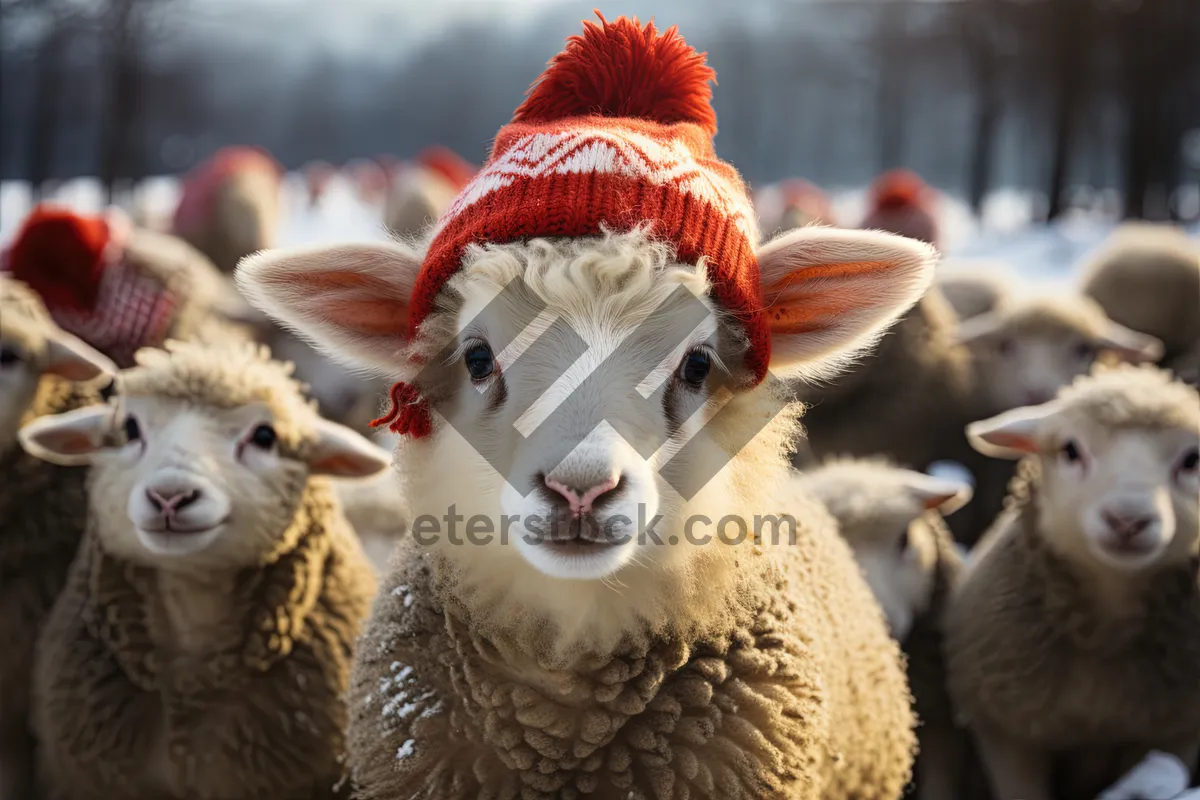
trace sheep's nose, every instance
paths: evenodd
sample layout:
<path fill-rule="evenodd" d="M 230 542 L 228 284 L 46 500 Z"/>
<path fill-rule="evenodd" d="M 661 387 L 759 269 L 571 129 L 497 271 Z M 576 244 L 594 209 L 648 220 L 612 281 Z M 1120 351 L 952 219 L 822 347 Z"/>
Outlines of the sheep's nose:
<path fill-rule="evenodd" d="M 1106 509 L 1100 512 L 1101 518 L 1113 533 L 1119 538 L 1126 541 L 1134 539 L 1149 527 L 1155 520 L 1155 515 L 1133 512 L 1121 509 Z"/>
<path fill-rule="evenodd" d="M 151 506 L 161 514 L 168 517 L 198 501 L 201 496 L 201 490 L 193 488 L 169 487 L 154 487 L 146 489 L 146 497 Z"/>
<path fill-rule="evenodd" d="M 591 514 L 594 504 L 601 498 L 617 489 L 620 483 L 620 475 L 614 475 L 604 481 L 586 488 L 573 487 L 566 484 L 549 476 L 544 476 L 544 483 L 551 491 L 551 496 L 560 503 L 565 500 L 573 518 L 577 518 Z"/>

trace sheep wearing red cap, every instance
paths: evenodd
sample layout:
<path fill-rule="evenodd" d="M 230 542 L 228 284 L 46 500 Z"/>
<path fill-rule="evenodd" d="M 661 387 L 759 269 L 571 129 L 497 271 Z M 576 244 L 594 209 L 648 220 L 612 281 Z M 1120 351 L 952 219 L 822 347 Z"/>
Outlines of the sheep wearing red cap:
<path fill-rule="evenodd" d="M 759 245 L 755 213 L 738 173 L 713 152 L 712 71 L 675 30 L 604 18 L 570 39 L 496 138 L 490 157 L 442 216 L 422 252 L 404 244 L 347 244 L 264 253 L 243 262 L 236 277 L 251 301 L 327 350 L 394 379 L 392 412 L 379 421 L 401 435 L 394 461 L 415 525 L 398 549 L 359 650 L 350 689 L 349 761 L 359 797 L 663 798 L 896 800 L 910 777 L 914 726 L 900 657 L 875 601 L 826 510 L 789 483 L 787 453 L 798 435 L 801 409 L 788 401 L 784 378 L 830 375 L 884 331 L 930 284 L 935 253 L 922 243 L 880 233 L 810 227 Z M 778 523 L 768 542 L 762 533 L 763 515 Z"/>
<path fill-rule="evenodd" d="M 868 213 L 861 224 L 861 228 L 887 231 L 939 246 L 940 232 L 937 217 L 935 192 L 916 174 L 907 170 L 893 170 L 884 173 L 877 178 L 868 192 Z"/>
<path fill-rule="evenodd" d="M 253 316 L 230 281 L 196 250 L 174 236 L 134 227 L 124 215 L 113 210 L 100 215 L 84 215 L 62 207 L 41 205 L 27 218 L 4 256 L 6 271 L 38 293 L 56 324 L 116 362 L 119 367 L 132 366 L 137 348 L 159 345 L 168 338 L 243 338 L 248 334 L 229 322 Z"/>
<path fill-rule="evenodd" d="M 194 168 L 183 180 L 181 197 L 174 215 L 172 231 L 204 253 L 222 272 L 231 273 L 242 257 L 274 246 L 280 217 L 280 198 L 283 169 L 266 151 L 252 147 L 230 147 L 219 151 L 211 158 Z"/>
<path fill-rule="evenodd" d="M 385 208 L 385 225 L 393 233 L 402 237 L 420 235 L 436 221 L 475 174 L 477 168 L 449 149 L 441 146 L 433 146 L 423 150 L 414 163 L 404 165 L 394 172 L 392 186 Z"/>

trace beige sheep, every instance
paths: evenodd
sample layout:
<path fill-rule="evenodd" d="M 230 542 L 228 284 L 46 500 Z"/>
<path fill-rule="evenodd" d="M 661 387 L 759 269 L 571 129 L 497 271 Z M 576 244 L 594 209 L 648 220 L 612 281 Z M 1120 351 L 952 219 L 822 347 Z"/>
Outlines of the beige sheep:
<path fill-rule="evenodd" d="M 509 499 L 504 477 L 447 426 L 398 444 L 395 461 L 414 521 L 412 534 L 399 545 L 357 661 L 353 684 L 350 759 L 363 798 L 408 797 L 427 789 L 441 798 L 561 797 L 588 790 L 598 797 L 760 798 L 897 798 L 909 774 L 911 710 L 896 652 L 866 585 L 823 508 L 789 489 L 785 454 L 795 434 L 799 407 L 789 406 L 689 503 L 619 440 L 598 440 L 596 457 L 620 459 L 628 493 L 605 507 L 605 520 L 662 514 L 658 544 L 634 541 L 572 556 L 517 534 L 479 546 L 456 546 L 448 530 L 431 542 L 422 526 L 452 510 L 466 519 L 500 521 L 516 507 L 536 516 L 556 509 L 552 492 Z M 431 348 L 517 275 L 526 276 L 517 318 L 544 304 L 591 336 L 637 336 L 630 372 L 670 356 L 676 347 L 666 314 L 647 330 L 636 325 L 680 286 L 706 299 L 711 288 L 703 270 L 677 262 L 671 249 L 638 230 L 601 236 L 496 245 L 474 249 L 438 312 L 412 347 Z M 933 252 L 921 245 L 881 234 L 810 228 L 773 241 L 757 254 L 765 283 L 791 273 L 797 292 L 810 299 L 817 286 L 864 304 L 886 295 L 887 303 L 834 316 L 811 344 L 779 334 L 770 368 L 785 375 L 829 368 L 847 348 L 860 347 L 920 293 L 932 270 Z M 254 302 L 329 347 L 340 345 L 365 363 L 385 364 L 405 343 L 394 335 L 355 334 L 360 315 L 406 319 L 407 292 L 422 256 L 399 245 L 343 246 L 268 253 L 243 263 L 238 279 Z M 714 520 L 734 514 L 793 514 L 802 533 L 794 546 L 765 547 L 685 544 L 684 522 L 700 514 Z M 543 437 L 524 447 L 503 433 L 534 400 L 546 377 L 503 364 L 514 377 L 468 408 L 513 451 L 511 480 L 538 465 Z M 762 425 L 781 387 L 736 391 L 731 412 L 706 425 L 704 439 L 738 438 L 745 427 Z M 828 264 L 811 287 L 800 277 L 830 256 L 890 265 L 878 278 L 896 289 L 843 294 Z M 426 390 L 471 394 L 463 358 L 446 362 L 425 349 L 424 361 L 438 365 Z M 700 401 L 677 394 L 672 412 L 659 403 L 649 424 L 668 430 Z M 719 361 L 737 370 L 743 346 L 712 320 Z M 303 286 L 357 271 L 362 278 L 339 279 L 338 303 L 312 296 Z M 572 355 L 559 351 L 537 358 L 540 371 L 566 370 Z M 569 471 L 589 468 L 569 458 L 555 474 L 576 482 Z M 501 341 L 511 326 L 499 317 L 491 334 Z M 567 441 L 577 432 L 557 429 L 551 439 Z"/>
<path fill-rule="evenodd" d="M 83 545 L 38 641 L 33 717 L 40 746 L 40 775 L 51 800 L 198 798 L 306 800 L 344 796 L 344 698 L 353 646 L 374 590 L 374 577 L 325 477 L 374 475 L 387 464 L 388 455 L 353 432 L 319 418 L 283 365 L 253 346 L 215 348 L 172 342 L 167 351 L 143 350 L 138 366 L 121 374 L 121 394 L 108 402 L 32 422 L 19 434 L 25 451 L 56 464 L 87 465 L 90 521 Z"/>
<path fill-rule="evenodd" d="M 965 797 L 983 800 L 970 781 L 977 780 L 971 759 L 972 749 L 967 733 L 955 724 L 946 685 L 942 645 L 942 620 L 962 568 L 962 558 L 942 517 L 966 504 L 972 495 L 970 485 L 895 467 L 884 460 L 833 460 L 797 478 L 798 483 L 821 501 L 835 518 L 887 619 L 892 636 L 900 642 L 907 657 L 907 670 L 918 721 L 918 753 L 913 796 L 918 800 L 960 800 Z"/>
<path fill-rule="evenodd" d="M 975 377 L 975 396 L 970 405 L 974 416 L 981 418 L 1017 407 L 1048 402 L 1062 388 L 1089 371 L 1098 359 L 1144 363 L 1159 359 L 1163 345 L 1153 337 L 1133 331 L 1108 319 L 1096 302 L 1072 293 L 1046 294 L 1033 293 L 1013 299 L 996 310 L 965 320 L 958 328 L 958 338 L 970 351 Z M 967 463 L 976 477 L 975 497 L 966 514 L 952 519 L 957 536 L 966 543 L 975 543 L 1000 510 L 1014 467 L 1008 462 L 973 457 Z"/>
<path fill-rule="evenodd" d="M 1200 246 L 1175 227 L 1146 223 L 1126 223 L 1117 230 L 1084 268 L 1082 292 L 1096 301 L 1111 319 L 1127 327 L 1158 338 L 1164 344 L 1163 365 L 1182 375 L 1195 376 L 1200 369 Z"/>
<path fill-rule="evenodd" d="M 1200 524 L 1196 510 L 1200 491 L 1200 394 L 1154 367 L 1120 366 L 1079 379 L 1050 403 L 1016 409 L 970 426 L 969 436 L 981 451 L 998 458 L 1024 458 L 1005 509 L 972 557 L 946 618 L 946 648 L 951 694 L 962 719 L 972 728 L 998 800 L 1060 800 L 1095 797 L 1153 749 L 1175 755 L 1196 775 L 1200 744 Z M 1113 800 L 1133 800 L 1137 793 L 1122 793 Z"/>
<path fill-rule="evenodd" d="M 34 647 L 39 628 L 63 584 L 84 529 L 86 512 L 83 468 L 52 466 L 26 455 L 17 444 L 18 426 L 34 417 L 55 414 L 100 401 L 99 388 L 79 381 L 110 380 L 117 370 L 108 359 L 54 325 L 38 296 L 23 284 L 0 275 L 0 539 L 0 730 L 0 797 L 21 800 L 32 797 L 34 744 L 29 725 L 29 699 Z"/>
<path fill-rule="evenodd" d="M 972 261 L 960 264 L 943 262 L 935 279 L 935 283 L 960 320 L 966 319 L 990 312 L 1007 302 L 1012 293 L 1012 287 L 1007 275 L 1008 265 L 1001 263 Z"/>

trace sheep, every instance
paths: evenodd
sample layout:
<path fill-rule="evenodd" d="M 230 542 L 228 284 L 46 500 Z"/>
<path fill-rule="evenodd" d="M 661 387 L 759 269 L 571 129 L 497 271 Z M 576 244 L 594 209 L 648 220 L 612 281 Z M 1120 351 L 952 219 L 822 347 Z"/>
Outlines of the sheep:
<path fill-rule="evenodd" d="M 760 245 L 754 213 L 741 180 L 712 150 L 711 69 L 678 35 L 630 19 L 600 20 L 558 54 L 497 138 L 490 159 L 437 224 L 427 247 L 404 242 L 299 248 L 260 254 L 241 263 L 236 280 L 251 302 L 327 351 L 395 378 L 386 425 L 400 436 L 392 462 L 414 523 L 397 547 L 362 640 L 351 679 L 348 760 L 360 798 L 708 798 L 897 799 L 911 774 L 914 720 L 898 647 L 829 512 L 791 484 L 787 459 L 803 408 L 790 401 L 789 378 L 829 375 L 880 335 L 930 284 L 936 254 L 928 245 L 885 234 L 809 226 Z M 712 541 L 714 519 L 727 541 Z"/>
<path fill-rule="evenodd" d="M 1151 365 L 1097 366 L 1090 375 L 1079 378 L 1049 403 L 1015 409 L 968 427 L 972 444 L 990 457 L 1021 460 L 1006 506 L 968 564 L 946 618 L 946 653 L 950 692 L 958 712 L 972 730 L 998 800 L 1094 797 L 1153 749 L 1176 756 L 1197 776 L 1200 736 L 1200 526 L 1198 519 L 1200 394 Z"/>
<path fill-rule="evenodd" d="M 37 631 L 64 581 L 85 525 L 84 469 L 51 466 L 25 455 L 17 444 L 17 430 L 24 419 L 66 411 L 99 400 L 99 390 L 89 382 L 114 376 L 116 368 L 108 359 L 54 325 L 38 296 L 22 283 L 0 275 L 0 528 L 0 640 L 4 644 L 0 659 L 0 797 L 22 800 L 33 797 L 32 772 L 34 745 L 28 722 L 31 670 Z"/>
<path fill-rule="evenodd" d="M 896 169 L 884 173 L 877 178 L 868 191 L 868 213 L 860 224 L 860 228 L 882 230 L 913 238 L 940 247 L 940 228 L 938 217 L 936 192 L 917 175 L 909 170 Z"/>
<path fill-rule="evenodd" d="M 810 182 L 797 178 L 792 178 L 767 187 L 756 193 L 754 201 L 763 230 L 771 232 L 784 231 L 812 224 L 836 225 L 831 199 L 824 191 Z"/>
<path fill-rule="evenodd" d="M 250 339 L 252 328 L 242 323 L 256 317 L 232 284 L 200 252 L 171 235 L 134 227 L 122 213 L 112 210 L 99 216 L 83 215 L 61 207 L 39 205 L 23 223 L 6 255 L 7 267 L 14 278 L 25 283 L 40 295 L 57 325 L 113 360 L 120 367 L 130 367 L 137 348 L 161 345 L 167 338 Z"/>
<path fill-rule="evenodd" d="M 959 319 L 963 320 L 993 311 L 1006 303 L 1012 294 L 1012 287 L 1005 275 L 1008 268 L 1004 263 L 974 262 L 954 265 L 943 262 L 934 282 Z"/>
<path fill-rule="evenodd" d="M 852 369 L 820 386 L 797 386 L 797 398 L 810 407 L 805 415 L 806 450 L 797 453 L 796 466 L 809 467 L 836 455 L 863 456 L 886 455 L 902 466 L 922 471 L 937 460 L 953 460 L 969 465 L 973 460 L 962 429 L 977 416 L 974 412 L 976 379 L 969 351 L 956 340 L 957 321 L 951 308 L 935 286 L 892 328 L 876 349 L 861 357 Z"/>
<path fill-rule="evenodd" d="M 394 234 L 402 237 L 422 235 L 442 214 L 473 175 L 475 169 L 457 154 L 443 147 L 430 147 L 421 153 L 415 163 L 398 170 L 385 205 L 384 219 L 386 227 Z"/>
<path fill-rule="evenodd" d="M 955 800 L 979 795 L 966 789 L 965 782 L 976 777 L 969 770 L 970 743 L 966 733 L 955 724 L 945 684 L 941 621 L 962 568 L 962 558 L 941 516 L 964 506 L 972 498 L 970 485 L 898 468 L 883 459 L 863 460 L 843 459 L 828 461 L 819 468 L 799 476 L 796 481 L 825 505 L 850 545 L 870 587 L 883 608 L 892 636 L 900 642 L 907 657 L 907 671 L 919 725 L 914 797 L 920 800 Z"/>
<path fill-rule="evenodd" d="M 357 434 L 320 418 L 290 376 L 290 366 L 272 360 L 261 346 L 167 342 L 167 350 L 140 350 L 137 366 L 120 374 L 120 393 L 107 403 L 33 421 L 19 432 L 23 449 L 40 459 L 63 465 L 88 464 L 89 525 L 65 586 L 44 626 L 37 644 L 33 720 L 40 746 L 39 773 L 51 800 L 107 800 L 111 798 L 271 798 L 304 800 L 345 796 L 342 758 L 346 712 L 344 700 L 352 650 L 374 590 L 374 576 L 324 476 L 373 476 L 387 465 L 387 454 Z"/>
<path fill-rule="evenodd" d="M 173 218 L 172 232 L 206 255 L 224 273 L 231 273 L 240 259 L 249 254 L 274 246 L 281 214 L 280 201 L 283 169 L 266 151 L 252 147 L 227 147 L 193 169 L 183 180 L 181 197 Z"/>
<path fill-rule="evenodd" d="M 975 397 L 970 406 L 975 416 L 982 418 L 1018 407 L 1047 402 L 1074 379 L 1087 373 L 1098 359 L 1143 363 L 1157 360 L 1163 351 L 1159 340 L 1131 330 L 1108 319 L 1095 301 L 1072 293 L 1045 295 L 1035 293 L 1013 299 L 998 309 L 967 320 L 960 324 L 956 338 L 970 350 L 975 377 Z M 967 462 L 976 477 L 975 498 L 967 514 L 951 519 L 956 532 L 965 543 L 974 543 L 1000 511 L 1013 470 L 1011 462 L 975 458 Z"/>
<path fill-rule="evenodd" d="M 1168 226 L 1143 223 L 1127 223 L 1117 229 L 1085 268 L 1081 285 L 1082 292 L 1096 301 L 1111 319 L 1134 330 L 1156 337 L 1164 344 L 1163 365 L 1195 385 L 1200 368 L 1200 247 L 1179 230 Z"/>

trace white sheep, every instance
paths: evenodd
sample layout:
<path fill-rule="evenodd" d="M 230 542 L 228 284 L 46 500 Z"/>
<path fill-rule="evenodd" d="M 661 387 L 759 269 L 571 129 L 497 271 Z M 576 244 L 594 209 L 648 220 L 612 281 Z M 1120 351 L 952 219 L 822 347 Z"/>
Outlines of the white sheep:
<path fill-rule="evenodd" d="M 960 319 L 965 319 L 992 311 L 1007 302 L 1012 294 L 1013 289 L 1008 276 L 1009 266 L 1002 262 L 983 262 L 975 261 L 956 263 L 943 261 L 934 282 Z"/>
<path fill-rule="evenodd" d="M 942 642 L 942 620 L 962 567 L 962 559 L 942 517 L 965 505 L 972 498 L 970 485 L 896 467 L 885 460 L 836 459 L 797 477 L 797 484 L 814 495 L 831 512 L 885 614 L 891 634 L 901 644 L 907 658 L 907 670 L 918 721 L 918 755 L 914 771 L 916 800 L 954 800 L 973 796 L 966 782 L 976 777 L 971 771 L 969 736 L 955 724 L 946 687 Z"/>
<path fill-rule="evenodd" d="M 29 700 L 34 647 L 41 624 L 63 584 L 86 523 L 85 469 L 50 465 L 25 454 L 18 445 L 17 428 L 34 417 L 55 414 L 100 401 L 100 389 L 93 380 L 109 381 L 117 369 L 107 358 L 56 326 L 36 293 L 23 284 L 0 275 L 0 539 L 0 719 L 0 798 L 26 798 L 32 791 L 34 744 L 29 728 Z"/>
<path fill-rule="evenodd" d="M 1024 458 L 1005 509 L 972 556 L 946 619 L 946 651 L 952 699 L 976 738 L 998 800 L 1095 797 L 1153 749 L 1180 757 L 1195 779 L 1200 747 L 1200 526 L 1196 509 L 1200 490 L 1200 394 L 1154 367 L 1125 365 L 1079 379 L 1050 403 L 1016 409 L 970 426 L 967 433 L 981 451 L 998 458 Z"/>
<path fill-rule="evenodd" d="M 365 477 L 386 467 L 387 454 L 355 433 L 320 418 L 290 376 L 290 366 L 269 360 L 265 351 L 248 345 L 210 348 L 190 343 L 170 343 L 167 351 L 142 350 L 136 367 L 121 374 L 119 394 L 107 403 L 33 421 L 19 432 L 25 451 L 56 464 L 89 466 L 90 523 L 79 556 L 38 640 L 33 713 L 47 797 L 59 800 L 105 800 L 116 797 L 203 797 L 305 799 L 342 796 L 346 688 L 352 649 L 375 585 L 372 573 L 324 475 Z"/>

